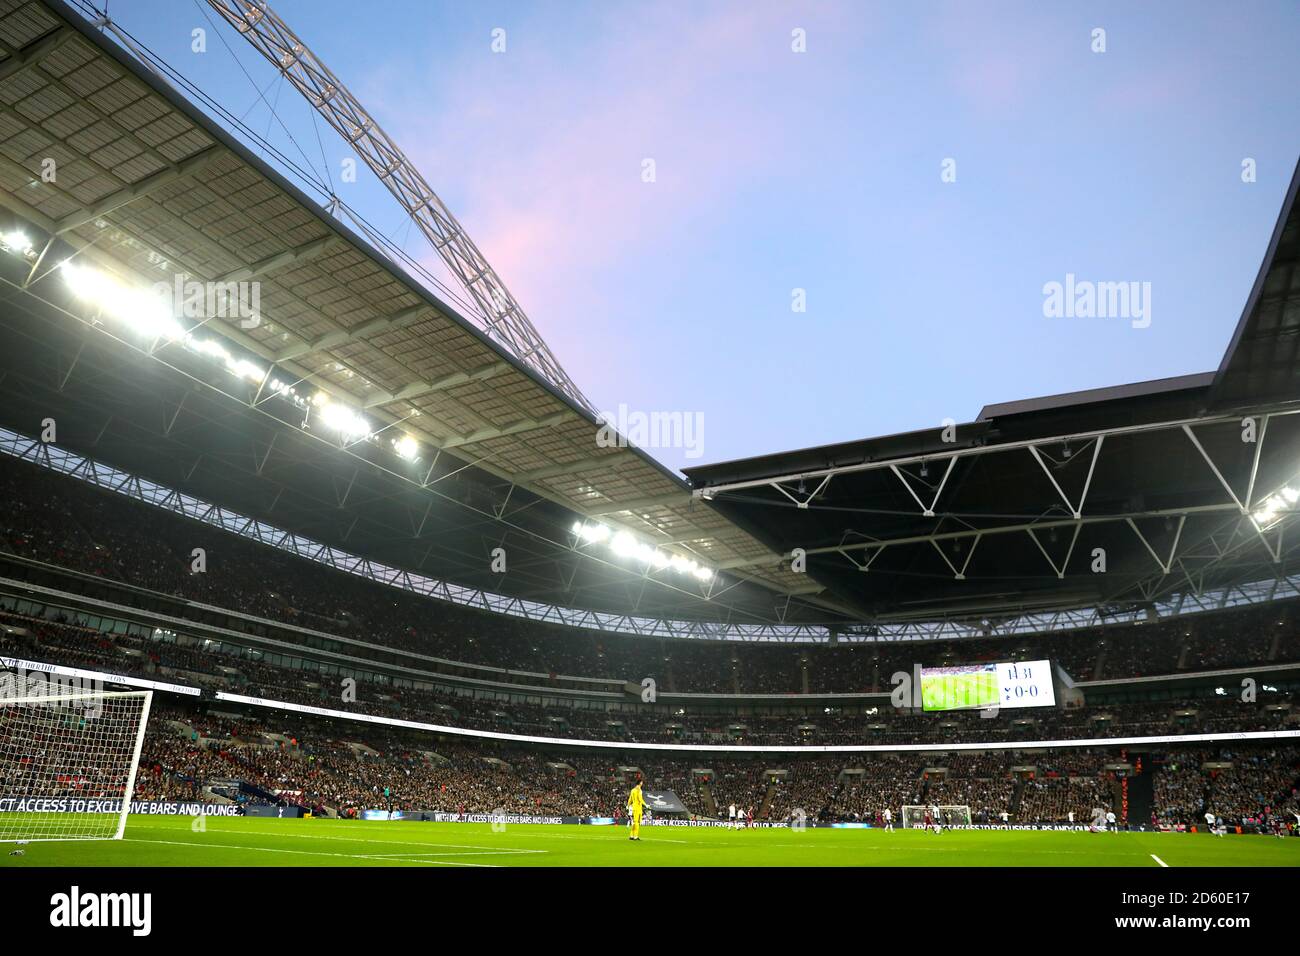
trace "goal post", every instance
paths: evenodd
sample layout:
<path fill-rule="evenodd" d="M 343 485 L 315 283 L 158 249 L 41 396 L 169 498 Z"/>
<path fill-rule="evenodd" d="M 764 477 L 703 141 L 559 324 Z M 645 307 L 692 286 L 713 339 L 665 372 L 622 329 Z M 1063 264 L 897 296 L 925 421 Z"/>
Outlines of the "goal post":
<path fill-rule="evenodd" d="M 969 827 L 972 823 L 972 817 L 969 805 L 907 805 L 902 807 L 902 828 L 925 828 L 927 814 L 932 821 L 948 827 L 958 826 Z"/>
<path fill-rule="evenodd" d="M 92 691 L 19 697 L 0 696 L 0 842 L 121 839 L 124 833 L 153 696 L 152 690 L 111 692 Z"/>

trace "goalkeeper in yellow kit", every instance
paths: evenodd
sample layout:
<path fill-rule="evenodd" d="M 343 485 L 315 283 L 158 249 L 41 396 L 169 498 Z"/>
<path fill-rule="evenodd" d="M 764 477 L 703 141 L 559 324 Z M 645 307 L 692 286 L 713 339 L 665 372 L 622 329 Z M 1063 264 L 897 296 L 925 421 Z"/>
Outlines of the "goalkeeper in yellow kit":
<path fill-rule="evenodd" d="M 640 841 L 639 832 L 641 819 L 645 804 L 642 788 L 642 783 L 639 779 L 629 794 L 627 805 L 631 830 L 630 840 Z"/>

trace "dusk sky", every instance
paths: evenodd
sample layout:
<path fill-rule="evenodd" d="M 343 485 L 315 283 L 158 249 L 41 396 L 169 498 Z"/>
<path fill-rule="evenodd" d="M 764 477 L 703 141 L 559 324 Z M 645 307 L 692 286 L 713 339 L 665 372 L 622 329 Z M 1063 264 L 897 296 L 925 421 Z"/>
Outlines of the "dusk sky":
<path fill-rule="evenodd" d="M 972 420 L 984 404 L 1215 369 L 1256 275 L 1300 151 L 1300 6 L 1295 3 L 581 3 L 275 0 L 272 5 L 400 143 L 496 268 L 574 380 L 599 409 L 702 414 L 703 447 L 647 449 L 671 468 Z M 318 146 L 310 106 L 202 2 L 186 0 L 111 0 L 115 20 L 300 163 L 331 179 L 340 196 L 432 268 L 438 259 L 364 166 L 356 183 L 339 183 L 346 146 L 322 121 Z M 1082 281 L 1150 283 L 1149 327 L 1127 318 L 1046 317 L 1043 286 L 1072 274 Z M 302 147 L 305 160 L 221 42 L 226 41 Z M 193 28 L 208 29 L 206 54 L 191 52 Z M 795 289 L 806 290 L 806 312 L 791 309 Z M 804 30 L 806 52 L 792 51 L 793 31 Z M 505 52 L 492 52 L 495 29 L 505 30 Z M 1254 165 L 1257 182 L 1243 182 L 1243 161 Z M 644 160 L 654 160 L 655 181 L 643 181 Z"/>

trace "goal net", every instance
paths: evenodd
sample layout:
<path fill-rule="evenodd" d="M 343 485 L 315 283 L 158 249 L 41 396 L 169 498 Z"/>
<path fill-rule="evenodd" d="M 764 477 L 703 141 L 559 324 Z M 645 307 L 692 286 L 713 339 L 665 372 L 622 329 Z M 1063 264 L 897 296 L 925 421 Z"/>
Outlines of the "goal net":
<path fill-rule="evenodd" d="M 18 698 L 0 696 L 0 842 L 122 838 L 152 698 L 152 691 L 59 693 Z"/>
<path fill-rule="evenodd" d="M 903 828 L 925 827 L 927 816 L 932 820 L 931 825 L 937 823 L 946 827 L 960 826 L 969 827 L 972 821 L 970 807 L 966 805 L 941 805 L 936 807 L 932 806 L 903 806 L 902 811 L 902 824 Z"/>

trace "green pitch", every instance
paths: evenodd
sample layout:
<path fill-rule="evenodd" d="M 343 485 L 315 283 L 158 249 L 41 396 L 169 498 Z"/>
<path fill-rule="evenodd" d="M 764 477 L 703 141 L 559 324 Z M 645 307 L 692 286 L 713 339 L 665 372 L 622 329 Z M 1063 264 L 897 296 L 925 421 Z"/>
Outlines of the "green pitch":
<path fill-rule="evenodd" d="M 985 708 L 999 704 L 1000 684 L 998 675 L 995 671 L 975 671 L 955 674 L 951 673 L 922 677 L 922 702 L 924 711 L 941 711 L 972 708 Z"/>
<path fill-rule="evenodd" d="M 1253 836 L 1025 831 L 955 831 L 935 834 L 921 830 L 893 831 L 830 829 L 756 829 L 737 831 L 719 828 L 643 827 L 641 843 L 630 842 L 624 827 L 507 824 L 499 833 L 489 824 L 385 822 L 208 817 L 204 831 L 194 831 L 191 817 L 133 816 L 123 841 L 28 843 L 23 856 L 6 855 L 12 844 L 0 844 L 0 866 L 424 866 L 428 867 L 579 866 L 1107 866 L 1160 867 L 1157 857 L 1168 866 L 1300 866 L 1300 839 Z"/>

